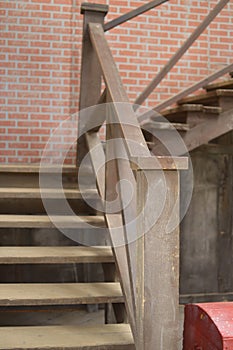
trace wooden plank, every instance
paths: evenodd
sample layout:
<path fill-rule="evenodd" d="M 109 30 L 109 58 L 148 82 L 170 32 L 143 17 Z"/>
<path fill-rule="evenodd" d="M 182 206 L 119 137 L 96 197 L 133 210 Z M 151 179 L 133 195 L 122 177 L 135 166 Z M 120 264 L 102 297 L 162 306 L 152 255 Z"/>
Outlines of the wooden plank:
<path fill-rule="evenodd" d="M 50 219 L 50 217 L 46 215 L 0 215 L 0 228 L 52 228 L 56 227 Z M 59 227 L 64 228 L 85 228 L 85 223 L 90 224 L 88 225 L 93 225 L 93 228 L 98 227 L 105 227 L 104 216 L 61 216 L 54 215 L 51 216 Z"/>
<path fill-rule="evenodd" d="M 75 166 L 63 165 L 42 165 L 38 164 L 34 165 L 32 164 L 28 165 L 22 164 L 1 164 L 0 169 L 0 173 L 40 173 L 38 172 L 47 173 L 54 173 L 61 172 L 62 169 L 62 173 L 72 173 L 77 174 L 78 170 L 79 169 Z"/>
<path fill-rule="evenodd" d="M 85 327 L 73 325 L 55 326 L 49 326 L 10 327 L 0 327 L 0 349 L 5 350 L 33 350 L 37 349 L 44 350 L 86 350 L 91 348 L 97 350 L 135 350 L 129 325 L 125 324 L 120 324 L 116 325 L 107 325 L 87 326 Z"/>
<path fill-rule="evenodd" d="M 141 124 L 142 129 L 143 128 L 146 128 L 146 130 L 171 130 L 186 131 L 190 130 L 190 126 L 188 124 L 184 123 L 175 123 L 161 122 L 157 122 L 152 120 Z"/>
<path fill-rule="evenodd" d="M 109 223 L 111 240 L 119 271 L 122 282 L 122 288 L 125 294 L 127 302 L 126 306 L 128 312 L 130 323 L 132 326 L 133 333 L 136 337 L 135 328 L 135 299 L 133 287 L 132 273 L 129 254 L 128 253 L 127 239 L 125 235 L 124 220 L 122 213 L 122 206 L 123 204 L 121 196 L 121 190 L 118 186 L 118 192 L 116 186 L 121 185 L 118 180 L 122 178 L 119 172 L 117 159 L 116 148 L 112 139 L 118 135 L 113 132 L 113 126 L 111 123 L 111 113 L 107 117 L 106 134 L 106 186 L 105 198 L 107 202 L 106 207 L 107 213 L 106 217 Z M 110 214 L 120 213 L 114 217 Z M 116 231 L 116 227 L 118 227 L 118 231 Z M 115 205 L 111 206 L 113 202 Z"/>
<path fill-rule="evenodd" d="M 204 88 L 207 92 L 208 91 L 220 89 L 233 89 L 233 79 L 228 79 L 230 80 L 227 80 L 211 84 L 206 85 Z"/>
<path fill-rule="evenodd" d="M 105 213 L 105 218 L 107 226 L 108 227 L 111 241 L 111 244 L 113 248 L 114 257 L 122 286 L 123 293 L 125 297 L 127 313 L 132 329 L 134 336 L 136 336 L 135 327 L 135 321 L 133 311 L 134 310 L 133 305 L 132 298 L 129 286 L 130 286 L 130 280 L 128 271 L 125 267 L 127 266 L 127 260 L 126 251 L 124 245 L 119 244 L 119 236 L 121 244 L 123 235 L 124 237 L 122 216 L 119 214 L 111 214 Z M 102 165 L 106 163 L 103 147 L 97 133 L 87 133 L 86 138 L 90 153 L 90 158 L 93 170 L 96 177 L 96 182 L 97 188 L 101 198 L 104 200 L 105 198 L 105 169 Z M 116 232 L 116 228 L 118 228 L 117 235 Z M 99 171 L 101 167 L 101 172 Z"/>
<path fill-rule="evenodd" d="M 104 34 L 103 27 L 99 24 L 89 23 L 91 40 L 97 54 L 108 91 L 111 101 L 109 102 L 123 102 L 121 103 L 112 103 L 111 106 L 114 117 L 114 121 L 119 125 L 126 147 L 129 156 L 138 155 L 136 156 L 143 155 L 151 156 L 139 125 L 136 119 L 135 114 L 130 103 L 122 82 L 116 65 Z M 138 143 L 134 143 L 136 139 Z"/>
<path fill-rule="evenodd" d="M 191 129 L 192 130 L 187 131 L 183 138 L 186 145 L 188 151 L 194 150 L 204 144 L 206 144 L 210 141 L 226 133 L 227 133 L 233 129 L 233 113 L 230 109 L 229 111 L 224 112 L 214 119 L 209 119 L 199 124 Z M 171 139 L 167 142 L 167 146 L 173 147 L 173 154 L 177 156 L 182 156 L 179 144 L 176 150 L 175 146 L 177 144 L 175 143 L 176 139 Z M 155 155 L 157 154 L 161 154 L 161 145 L 154 147 L 152 151 Z"/>
<path fill-rule="evenodd" d="M 181 294 L 180 297 L 180 304 L 203 303 L 210 302 L 216 302 L 233 301 L 233 292 L 229 293 L 221 293 L 215 292 L 217 293 L 201 293 L 185 294 Z"/>
<path fill-rule="evenodd" d="M 223 68 L 196 83 L 185 89 L 179 93 L 165 101 L 155 107 L 154 110 L 157 112 L 159 112 L 175 103 L 203 87 L 207 84 L 217 79 L 225 74 L 230 71 L 233 67 L 233 63 Z M 214 89 L 209 89 L 212 90 Z"/>
<path fill-rule="evenodd" d="M 85 109 L 96 104 L 98 102 L 101 91 L 101 69 L 94 50 L 91 43 L 89 34 L 88 30 L 88 26 L 89 22 L 98 23 L 102 26 L 104 22 L 104 18 L 108 11 L 108 6 L 99 4 L 94 5 L 89 3 L 84 3 L 81 7 L 81 12 L 84 16 L 83 27 L 82 52 L 81 69 L 80 87 L 79 108 L 80 112 Z M 78 124 L 77 158 L 78 165 L 87 153 L 87 149 L 85 137 L 83 135 L 83 130 L 85 127 L 86 120 L 85 119 L 85 113 L 80 113 Z"/>
<path fill-rule="evenodd" d="M 87 113 L 87 111 L 84 112 L 86 120 L 85 121 L 85 125 L 83 125 L 85 131 L 89 133 L 98 132 L 101 127 L 105 121 L 106 119 L 106 105 L 105 107 L 107 92 L 106 88 L 105 88 L 97 103 L 97 107 L 95 107 L 91 113 Z"/>
<path fill-rule="evenodd" d="M 164 172 L 148 170 L 145 177 L 142 171 L 137 171 L 138 197 L 140 201 L 138 204 L 138 213 L 142 214 L 140 220 L 138 220 L 138 233 L 143 236 L 137 240 L 138 247 L 137 284 L 138 288 L 137 301 L 137 323 L 138 341 L 135 348 L 142 350 L 167 349 L 177 350 L 178 339 L 179 317 L 179 227 L 173 222 L 178 213 L 178 207 L 174 205 L 179 202 L 179 174 L 174 171 L 168 171 Z M 159 210 L 155 206 L 162 202 L 162 196 L 161 187 L 163 182 L 162 177 L 165 176 L 166 186 L 166 199 L 159 218 L 154 219 L 154 213 Z M 174 227 L 168 227 L 172 220 Z M 156 204 L 154 200 L 155 196 L 157 199 Z M 148 223 L 151 223 L 151 227 L 148 227 Z"/>
<path fill-rule="evenodd" d="M 226 154 L 223 156 L 223 165 L 219 174 L 219 178 L 217 194 L 217 233 L 216 250 L 218 262 L 218 292 L 229 292 L 233 291 L 233 275 L 228 272 L 232 270 L 233 256 L 233 209 L 232 211 L 233 203 L 233 154 Z M 216 142 L 221 145 L 233 146 L 233 131 L 217 139 Z M 233 116 L 232 118 L 232 127 L 233 125 Z"/>
<path fill-rule="evenodd" d="M 184 135 L 184 141 L 189 151 L 194 149 L 198 147 L 203 144 L 205 144 L 214 139 L 226 133 L 227 133 L 233 129 L 233 111 L 227 111 L 219 115 L 218 119 L 210 119 L 193 128 Z"/>
<path fill-rule="evenodd" d="M 45 198 L 57 199 L 67 197 L 65 198 L 72 199 L 78 199 L 87 198 L 91 199 L 89 198 L 97 199 L 97 191 L 94 189 L 82 190 L 80 193 L 80 190 L 73 188 L 75 189 L 65 189 L 62 191 L 58 189 L 54 188 L 55 189 L 51 189 L 29 188 L 16 188 L 12 187 L 8 188 L 7 187 L 1 188 L 0 186 L 0 199 L 19 198 L 23 198 L 38 199 L 42 197 Z"/>
<path fill-rule="evenodd" d="M 173 108 L 167 109 L 161 112 L 161 114 L 165 117 L 167 117 L 173 115 L 179 114 L 183 112 L 200 112 L 207 113 L 220 114 L 222 110 L 221 109 L 220 107 L 208 106 L 204 106 L 201 104 L 184 104 Z"/>
<path fill-rule="evenodd" d="M 191 35 L 184 43 L 181 47 L 173 56 L 169 61 L 139 96 L 135 101 L 135 104 L 141 105 L 152 92 L 155 88 L 170 71 L 184 54 L 190 47 L 195 41 L 203 32 L 219 13 L 226 5 L 230 0 L 220 0 L 217 4 L 204 20 L 195 30 Z"/>
<path fill-rule="evenodd" d="M 104 31 L 107 31 L 112 29 L 119 25 L 124 23 L 138 16 L 139 15 L 144 13 L 168 1 L 169 0 L 153 0 L 135 9 L 130 11 L 127 13 L 120 16 L 115 19 L 108 22 L 104 24 Z"/>
<path fill-rule="evenodd" d="M 182 99 L 178 101 L 178 104 L 197 103 L 198 104 L 208 104 L 209 101 L 215 101 L 216 103 L 216 98 L 221 97 L 233 97 L 233 90 L 221 89 L 217 89 L 219 90 L 210 91 L 206 93 L 202 93 L 198 95 L 190 96 Z"/>
<path fill-rule="evenodd" d="M 92 168 L 94 173 L 96 177 L 96 182 L 97 188 L 101 198 L 104 199 L 105 195 L 105 156 L 104 152 L 103 147 L 97 133 L 93 132 L 94 133 L 86 133 L 85 137 L 86 137 Z"/>
<path fill-rule="evenodd" d="M 111 263 L 115 261 L 113 256 L 111 247 L 81 247 L 77 246 L 73 247 L 67 246 L 62 247 L 62 246 L 56 247 L 52 246 L 46 247 L 33 247 L 16 247 L 12 246 L 8 247 L 4 246 L 5 247 L 0 247 L 0 264 L 56 264 L 60 263 L 64 264 L 77 263 Z"/>
<path fill-rule="evenodd" d="M 57 305 L 89 304 L 98 303 L 120 303 L 124 301 L 120 285 L 119 283 L 65 283 L 55 284 L 45 283 L 41 284 L 37 283 L 16 284 L 0 284 L 0 306 L 10 306 Z"/>

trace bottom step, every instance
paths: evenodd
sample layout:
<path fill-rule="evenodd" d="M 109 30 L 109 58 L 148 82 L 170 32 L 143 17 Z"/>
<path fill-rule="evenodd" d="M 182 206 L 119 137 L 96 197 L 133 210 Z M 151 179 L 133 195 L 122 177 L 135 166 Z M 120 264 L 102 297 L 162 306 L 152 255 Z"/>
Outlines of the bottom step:
<path fill-rule="evenodd" d="M 88 350 L 92 349 L 99 350 L 135 350 L 129 324 L 115 324 L 113 325 L 103 325 L 83 327 L 77 326 L 61 326 L 27 327 L 0 327 L 0 349 L 5 350 L 44 350 L 67 350 Z"/>

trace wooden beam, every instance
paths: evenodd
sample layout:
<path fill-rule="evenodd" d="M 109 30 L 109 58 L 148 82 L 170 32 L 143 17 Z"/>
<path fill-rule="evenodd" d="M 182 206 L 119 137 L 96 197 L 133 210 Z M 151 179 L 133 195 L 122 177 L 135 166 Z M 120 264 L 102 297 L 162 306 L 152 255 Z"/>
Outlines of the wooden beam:
<path fill-rule="evenodd" d="M 178 101 L 194 92 L 210 83 L 215 80 L 231 71 L 233 68 L 233 63 L 217 71 L 205 78 L 185 89 L 174 96 L 161 103 L 154 108 L 153 111 L 158 112 L 160 112 Z M 141 122 L 144 120 L 148 119 L 150 112 L 148 112 L 143 115 L 139 116 L 138 120 Z"/>
<path fill-rule="evenodd" d="M 104 18 L 108 11 L 108 6 L 103 5 L 99 4 L 83 3 L 81 7 L 81 12 L 84 16 L 83 27 L 82 52 L 81 69 L 80 95 L 79 104 L 79 110 L 81 111 L 91 106 L 96 104 L 99 98 L 101 91 L 101 69 L 94 50 L 91 43 L 89 35 L 88 27 L 88 23 L 100 23 L 102 26 L 104 22 Z M 77 154 L 77 163 L 80 164 L 83 158 L 87 152 L 87 148 L 85 138 L 82 134 L 85 127 L 85 114 L 83 114 L 79 117 L 78 126 L 78 131 Z"/>
<path fill-rule="evenodd" d="M 181 47 L 174 55 L 170 60 L 162 69 L 158 74 L 138 97 L 135 102 L 135 104 L 140 105 L 145 101 L 148 96 L 152 93 L 155 88 L 170 71 L 184 54 L 202 33 L 229 1 L 230 0 L 220 0 L 219 2 L 203 21 L 196 29 Z"/>
<path fill-rule="evenodd" d="M 150 153 L 140 127 L 121 80 L 117 67 L 106 39 L 104 33 L 102 26 L 99 24 L 91 23 L 89 24 L 90 32 L 90 36 L 100 64 L 107 89 L 112 103 L 111 107 L 114 114 L 114 120 L 120 127 L 122 136 L 124 140 L 129 157 L 142 155 L 150 157 Z"/>
<path fill-rule="evenodd" d="M 167 230 L 175 205 L 179 199 L 179 174 L 175 171 L 168 171 L 162 172 L 158 170 L 148 170 L 145 177 L 144 172 L 140 171 L 136 173 L 138 188 L 137 193 L 139 201 L 138 204 L 138 213 L 142 214 L 138 222 L 138 231 L 141 236 L 137 241 L 137 253 L 138 257 L 137 262 L 137 287 L 138 291 L 137 298 L 137 328 L 138 338 L 136 344 L 136 349 L 144 350 L 167 349 L 177 349 L 179 334 L 179 230 L 178 226 L 169 233 Z M 161 182 L 164 175 L 166 183 L 166 199 L 160 216 L 148 231 L 145 231 L 155 212 L 155 206 L 162 200 L 160 192 L 157 185 L 161 188 Z M 149 202 L 145 209 L 144 205 L 148 200 Z M 146 198 L 150 191 L 150 199 Z"/>
<path fill-rule="evenodd" d="M 124 23 L 138 16 L 139 15 L 144 13 L 151 9 L 156 7 L 168 1 L 169 0 L 153 0 L 133 10 L 129 11 L 129 12 L 110 21 L 105 24 L 104 25 L 104 31 L 107 31 L 114 28 L 119 25 Z"/>
<path fill-rule="evenodd" d="M 220 114 L 217 118 L 211 119 L 206 120 L 206 121 L 199 124 L 193 128 L 184 135 L 183 140 L 187 148 L 187 151 L 191 151 L 199 147 L 204 144 L 206 144 L 210 141 L 222 135 L 227 133 L 233 129 L 233 110 L 229 110 Z M 174 156 L 179 156 L 184 154 L 181 154 L 181 149 L 179 143 L 176 143 L 177 136 L 173 136 L 175 137 L 168 140 L 166 147 L 172 147 Z M 155 146 L 152 151 L 154 155 L 160 154 L 161 148 L 160 146 Z M 177 144 L 177 149 L 175 148 Z"/>

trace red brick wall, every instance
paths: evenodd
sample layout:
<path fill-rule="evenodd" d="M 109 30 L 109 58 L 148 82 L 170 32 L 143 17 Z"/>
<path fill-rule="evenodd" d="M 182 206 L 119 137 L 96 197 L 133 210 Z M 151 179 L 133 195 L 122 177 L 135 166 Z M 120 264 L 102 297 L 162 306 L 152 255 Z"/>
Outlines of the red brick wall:
<path fill-rule="evenodd" d="M 51 132 L 59 123 L 78 110 L 80 57 L 81 52 L 82 18 L 79 14 L 81 0 L 0 0 L 1 32 L 0 73 L 1 77 L 0 148 L 0 162 L 5 163 L 23 162 L 22 163 L 38 162 Z M 201 1 L 189 0 L 170 0 L 169 2 L 113 30 L 107 35 L 127 91 L 132 102 L 195 28 L 218 0 Z M 150 97 L 147 102 L 147 106 L 152 106 L 206 75 L 232 62 L 233 44 L 233 5 L 231 1 Z M 110 9 L 107 20 L 120 15 L 140 5 L 146 1 L 109 0 Z M 56 140 L 54 147 L 56 151 L 69 139 L 63 135 Z M 76 152 L 71 151 L 68 162 L 74 162 Z M 67 129 L 65 135 L 72 131 Z M 98 3 L 107 3 L 102 0 Z"/>

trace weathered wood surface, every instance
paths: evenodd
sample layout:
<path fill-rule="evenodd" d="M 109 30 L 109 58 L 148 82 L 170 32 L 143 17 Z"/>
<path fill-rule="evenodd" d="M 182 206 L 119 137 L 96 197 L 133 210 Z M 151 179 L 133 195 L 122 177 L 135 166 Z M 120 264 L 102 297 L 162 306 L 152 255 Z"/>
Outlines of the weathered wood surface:
<path fill-rule="evenodd" d="M 29 164 L 31 165 L 21 164 L 1 164 L 0 169 L 0 173 L 40 173 L 38 172 L 47 173 L 56 173 L 61 171 L 62 169 L 62 173 L 72 173 L 77 174 L 78 167 L 74 166 L 64 165 L 60 166 L 54 165 L 44 165 L 36 164 L 38 165 Z"/>
<path fill-rule="evenodd" d="M 107 31 L 112 29 L 119 25 L 124 23 L 138 16 L 139 15 L 144 13 L 150 10 L 151 9 L 156 7 L 168 1 L 169 0 L 155 0 L 148 2 L 137 8 L 127 13 L 122 15 L 111 21 L 104 24 L 104 31 Z"/>
<path fill-rule="evenodd" d="M 91 199 L 92 198 L 97 198 L 97 191 L 94 189 L 82 190 L 81 193 L 79 189 L 66 189 L 62 190 L 54 188 L 55 189 L 45 188 L 47 189 L 39 188 L 28 188 L 30 187 L 24 188 L 17 187 L 11 188 L 13 187 L 7 188 L 8 187 L 1 188 L 0 186 L 0 199 L 19 198 L 25 198 L 38 199 L 42 197 L 45 198 L 57 199 L 67 197 L 65 198 L 74 199 L 78 199 L 87 198 Z"/>
<path fill-rule="evenodd" d="M 228 66 L 221 69 L 196 83 L 172 97 L 158 105 L 153 109 L 158 112 L 159 112 L 175 103 L 181 99 L 182 99 L 198 90 L 198 89 L 202 88 L 207 84 L 215 80 L 229 72 L 229 71 L 233 69 L 233 64 L 228 65 Z M 220 85 L 219 88 L 224 89 L 224 85 L 221 88 Z M 215 90 L 212 88 L 206 90 L 211 90 Z M 231 85 L 227 85 L 229 89 L 229 87 Z"/>
<path fill-rule="evenodd" d="M 20 246 L 12 247 L 7 247 L 3 246 L 5 247 L 0 247 L 0 264 L 52 264 L 63 263 L 67 264 L 72 263 L 111 263 L 115 261 L 113 256 L 111 247 L 81 247 L 77 246 L 73 247 L 66 246 L 36 247 L 24 247 Z"/>
<path fill-rule="evenodd" d="M 0 215 L 0 227 L 3 228 L 54 228 L 55 226 L 54 224 L 47 215 Z M 105 227 L 105 222 L 103 216 L 73 216 L 53 215 L 54 220 L 60 227 L 65 228 L 84 228 L 86 223 L 93 226 L 97 227 Z"/>
<path fill-rule="evenodd" d="M 229 132 L 233 129 L 233 110 L 229 110 L 222 113 L 215 118 L 208 119 L 192 128 L 184 134 L 183 139 L 188 151 L 191 151 L 213 140 L 218 137 Z M 181 152 L 185 152 L 183 148 L 181 150 L 179 143 L 176 142 L 178 136 L 174 135 L 174 136 L 171 135 L 170 139 L 166 142 L 166 146 L 170 146 L 173 150 L 173 154 L 177 156 L 182 155 Z M 164 147 L 160 145 L 156 145 L 151 151 L 156 155 L 161 155 L 164 151 Z"/>
<path fill-rule="evenodd" d="M 208 84 L 208 85 L 204 87 L 206 91 L 208 91 L 220 89 L 233 89 L 233 79 L 228 79 L 230 80 L 226 80 L 211 84 Z"/>
<path fill-rule="evenodd" d="M 129 325 L 123 324 L 118 325 L 105 325 L 89 326 L 85 327 L 72 325 L 59 326 L 35 327 L 4 327 L 0 328 L 0 349 L 5 350 L 33 350 L 37 349 L 46 350 L 84 350 L 91 348 L 97 350 L 134 350 L 133 340 Z"/>
<path fill-rule="evenodd" d="M 119 303 L 124 301 L 120 285 L 119 283 L 66 283 L 52 284 L 46 283 L 40 284 L 36 283 L 30 284 L 29 283 L 23 284 L 18 283 L 16 284 L 0 284 L 0 306 L 5 306 L 48 305 L 67 305 L 78 304 L 111 303 Z"/>
<path fill-rule="evenodd" d="M 99 24 L 90 23 L 89 26 L 92 43 L 98 57 L 109 96 L 111 102 L 121 102 L 121 104 L 115 103 L 111 105 L 113 115 L 114 113 L 114 122 L 119 124 L 119 127 L 121 131 L 121 136 L 123 137 L 129 157 L 135 155 L 139 156 L 142 155 L 150 157 L 150 153 L 147 146 L 141 130 L 137 121 L 133 110 L 121 80 L 117 67 L 106 39 L 104 33 L 102 26 Z M 136 139 L 138 143 L 135 143 Z M 134 141 L 134 144 L 131 141 Z"/>
<path fill-rule="evenodd" d="M 138 97 L 135 101 L 135 104 L 141 105 L 152 92 L 155 88 L 170 71 L 184 54 L 190 47 L 195 41 L 203 32 L 219 13 L 226 5 L 230 0 L 220 0 L 203 21 L 195 30 L 191 35 L 178 50 L 169 61 L 162 69 L 158 74 L 145 89 Z M 164 106 L 161 110 L 165 108 Z"/>
<path fill-rule="evenodd" d="M 211 105 L 218 106 L 218 100 L 220 97 L 231 98 L 232 100 L 233 94 L 233 90 L 229 89 L 217 89 L 219 90 L 210 91 L 206 93 L 202 93 L 198 95 L 190 96 L 182 99 L 178 101 L 178 104 L 187 104 L 189 103 L 196 104 Z"/>
<path fill-rule="evenodd" d="M 201 293 L 185 294 L 181 294 L 180 297 L 180 304 L 185 304 L 197 303 L 214 302 L 220 302 L 233 301 L 233 292 L 228 292 L 230 293 Z"/>
<path fill-rule="evenodd" d="M 97 4 L 84 3 L 81 7 L 81 13 L 84 14 L 83 29 L 82 52 L 80 87 L 79 108 L 80 113 L 79 117 L 78 126 L 77 157 L 77 162 L 79 164 L 87 152 L 87 150 L 85 138 L 82 134 L 85 127 L 86 120 L 85 119 L 85 112 L 83 115 L 82 110 L 83 110 L 98 103 L 101 91 L 101 69 L 94 50 L 91 43 L 88 28 L 89 22 L 96 23 L 100 23 L 102 26 L 104 22 L 104 18 L 108 11 L 108 6 Z"/>
<path fill-rule="evenodd" d="M 137 283 L 138 287 L 137 304 L 137 326 L 138 338 L 136 341 L 136 348 L 141 350 L 156 349 L 177 349 L 179 340 L 178 334 L 179 320 L 179 227 L 173 227 L 169 232 L 169 224 L 174 218 L 178 219 L 178 207 L 174 210 L 174 205 L 177 200 L 179 201 L 179 183 L 178 179 L 179 175 L 176 171 L 168 171 L 164 173 L 166 181 L 166 201 L 159 219 L 154 223 L 152 223 L 150 230 L 143 235 L 137 242 L 137 256 L 138 260 L 137 269 Z M 146 178 L 142 171 L 137 171 L 138 197 L 140 201 L 138 204 L 138 213 L 142 212 L 141 220 L 138 223 L 138 230 L 141 235 L 152 219 L 156 209 L 154 200 L 148 203 L 147 211 L 145 212 L 143 207 L 146 200 L 147 191 L 149 190 L 151 198 L 157 198 L 157 206 L 161 199 L 162 192 L 161 181 L 163 176 L 161 171 L 150 170 L 146 172 Z M 157 186 L 157 180 L 160 184 L 159 190 Z"/>

